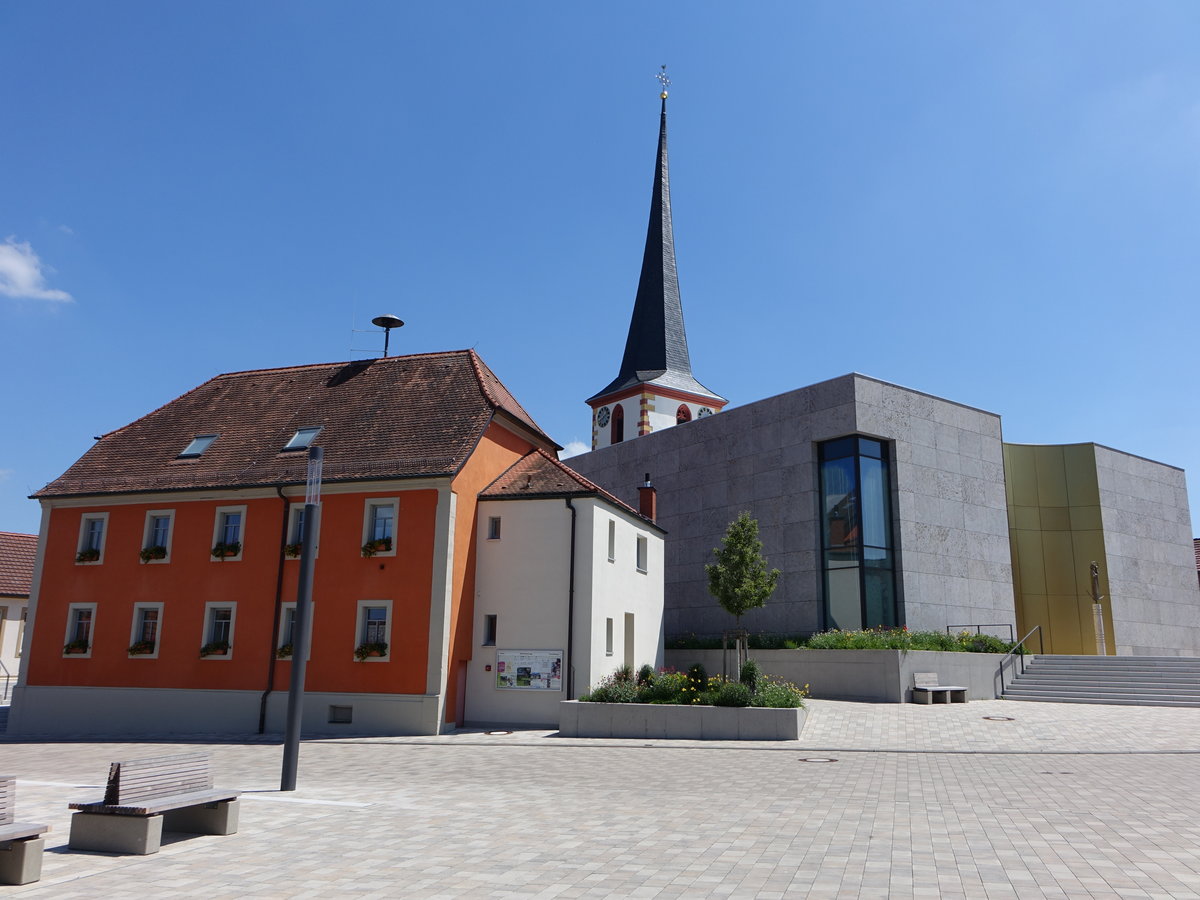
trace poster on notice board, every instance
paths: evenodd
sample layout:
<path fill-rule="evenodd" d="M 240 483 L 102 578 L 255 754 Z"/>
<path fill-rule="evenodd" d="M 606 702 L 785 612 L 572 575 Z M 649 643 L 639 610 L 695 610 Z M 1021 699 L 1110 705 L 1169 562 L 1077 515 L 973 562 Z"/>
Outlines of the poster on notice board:
<path fill-rule="evenodd" d="M 545 690 L 562 691 L 562 650 L 497 650 L 496 679 L 496 689 Z"/>

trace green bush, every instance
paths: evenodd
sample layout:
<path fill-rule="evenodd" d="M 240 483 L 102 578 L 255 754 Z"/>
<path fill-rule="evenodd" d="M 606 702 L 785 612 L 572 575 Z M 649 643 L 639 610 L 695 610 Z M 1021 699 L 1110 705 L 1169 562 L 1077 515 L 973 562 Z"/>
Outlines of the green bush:
<path fill-rule="evenodd" d="M 804 699 L 807 695 L 807 685 L 803 689 L 789 682 L 764 677 L 760 680 L 751 700 L 751 705 L 756 707 L 775 708 L 796 708 L 804 706 Z"/>
<path fill-rule="evenodd" d="M 622 680 L 614 675 L 605 678 L 587 694 L 579 698 L 588 702 L 611 703 L 633 703 L 638 701 L 638 687 L 630 680 Z"/>
<path fill-rule="evenodd" d="M 858 631 L 843 631 L 835 630 L 812 635 L 804 644 L 811 649 L 883 649 L 1004 653 L 1010 649 L 1011 645 L 991 635 L 963 632 L 955 636 L 938 631 L 909 631 L 905 628 L 877 628 Z"/>
<path fill-rule="evenodd" d="M 700 663 L 694 663 L 687 669 L 687 677 L 692 687 L 702 690 L 706 687 L 708 680 L 707 672 L 704 666 Z"/>
<path fill-rule="evenodd" d="M 688 676 L 682 672 L 660 672 L 651 682 L 639 688 L 638 693 L 638 702 L 663 704 L 690 703 L 691 699 L 684 700 L 683 695 L 689 684 Z"/>
<path fill-rule="evenodd" d="M 624 664 L 618 668 L 611 677 L 617 681 L 624 682 L 633 683 L 635 678 L 632 666 L 628 664 Z"/>
<path fill-rule="evenodd" d="M 655 672 L 652 666 L 648 664 L 643 664 L 639 669 L 636 676 L 636 681 L 639 686 L 649 685 L 655 679 Z"/>
<path fill-rule="evenodd" d="M 756 689 L 757 683 L 761 676 L 762 672 L 761 668 L 755 659 L 747 659 L 742 665 L 739 674 L 739 681 L 743 684 L 747 686 L 751 693 Z"/>
<path fill-rule="evenodd" d="M 738 682 L 722 682 L 713 694 L 712 705 L 726 707 L 745 707 L 751 705 L 752 692 L 746 684 Z"/>

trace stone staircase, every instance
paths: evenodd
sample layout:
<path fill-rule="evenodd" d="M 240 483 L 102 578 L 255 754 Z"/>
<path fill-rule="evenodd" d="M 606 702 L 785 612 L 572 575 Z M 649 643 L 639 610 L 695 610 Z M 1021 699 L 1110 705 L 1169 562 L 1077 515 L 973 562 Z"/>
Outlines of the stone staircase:
<path fill-rule="evenodd" d="M 1025 672 L 1013 679 L 1003 692 L 1003 699 L 1126 705 L 1200 707 L 1200 658 L 1182 657 L 1040 655 L 1026 660 Z"/>

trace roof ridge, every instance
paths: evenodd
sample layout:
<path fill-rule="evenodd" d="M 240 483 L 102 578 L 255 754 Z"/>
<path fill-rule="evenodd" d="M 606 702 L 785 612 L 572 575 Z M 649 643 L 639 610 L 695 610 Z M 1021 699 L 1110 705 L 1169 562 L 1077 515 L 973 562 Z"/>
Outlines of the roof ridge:
<path fill-rule="evenodd" d="M 22 532 L 12 532 L 0 530 L 0 536 L 8 536 L 32 538 L 36 540 L 38 538 L 38 534 L 34 533 L 34 534 Z"/>
<path fill-rule="evenodd" d="M 220 378 L 304 370 L 331 367 L 342 367 L 359 363 L 384 364 L 421 357 L 448 357 L 466 353 L 475 354 L 473 349 L 445 351 L 428 351 L 384 357 L 366 358 L 355 360 L 338 360 L 326 362 L 263 368 L 220 373 L 208 380 L 214 380 Z"/>

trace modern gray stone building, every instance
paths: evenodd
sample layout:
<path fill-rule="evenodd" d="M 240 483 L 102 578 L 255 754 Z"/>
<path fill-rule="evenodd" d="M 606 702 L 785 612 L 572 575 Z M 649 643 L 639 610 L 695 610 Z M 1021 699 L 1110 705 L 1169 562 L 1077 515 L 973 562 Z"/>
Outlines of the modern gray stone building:
<path fill-rule="evenodd" d="M 665 94 L 650 225 L 629 335 L 617 378 L 591 399 L 593 451 L 570 459 L 571 467 L 627 502 L 637 504 L 632 488 L 648 476 L 658 491 L 658 523 L 666 528 L 665 631 L 668 637 L 721 634 L 734 624 L 708 593 L 703 569 L 732 519 L 745 509 L 758 519 L 764 553 L 783 576 L 768 606 L 742 617 L 751 631 L 792 634 L 825 630 L 904 626 L 917 630 L 976 627 L 1005 637 L 1041 626 L 1046 652 L 1200 655 L 1200 594 L 1194 574 L 1186 487 L 1182 470 L 1094 445 L 1031 447 L 1003 444 L 999 415 L 853 373 L 724 411 L 724 399 L 694 381 L 676 276 L 666 164 Z M 1097 628 L 1093 593 L 1100 593 L 1103 628 Z M 1090 574 L 1093 561 L 1100 573 L 1094 584 Z"/>

